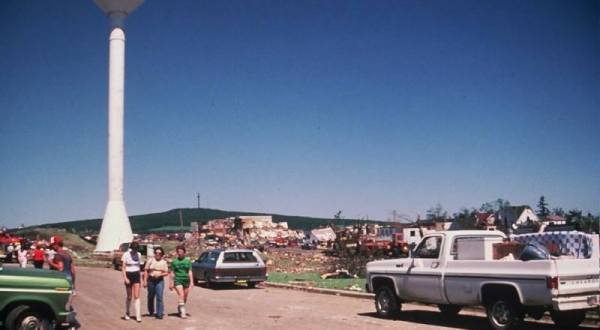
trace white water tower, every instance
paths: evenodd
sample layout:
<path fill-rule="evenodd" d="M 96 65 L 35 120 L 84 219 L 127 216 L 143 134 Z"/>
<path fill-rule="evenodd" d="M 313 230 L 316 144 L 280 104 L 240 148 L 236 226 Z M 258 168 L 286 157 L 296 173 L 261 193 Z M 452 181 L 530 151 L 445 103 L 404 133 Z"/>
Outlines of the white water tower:
<path fill-rule="evenodd" d="M 115 250 L 122 242 L 130 242 L 133 236 L 123 197 L 124 157 L 124 80 L 125 58 L 125 42 L 124 21 L 130 13 L 142 4 L 143 0 L 94 0 L 97 5 L 105 12 L 110 21 L 109 56 L 108 115 L 109 120 L 108 129 L 108 200 L 95 251 L 101 252 Z"/>

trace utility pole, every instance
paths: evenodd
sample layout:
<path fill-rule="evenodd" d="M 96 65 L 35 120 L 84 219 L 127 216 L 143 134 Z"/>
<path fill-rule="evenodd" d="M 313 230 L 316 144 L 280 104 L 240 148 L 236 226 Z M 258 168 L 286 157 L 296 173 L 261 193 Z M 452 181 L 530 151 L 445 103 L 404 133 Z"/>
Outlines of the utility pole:
<path fill-rule="evenodd" d="M 201 203 L 200 204 L 201 197 L 200 193 L 197 193 L 197 199 L 198 209 L 200 209 Z"/>
<path fill-rule="evenodd" d="M 180 208 L 179 213 L 180 227 L 182 230 L 183 226 L 183 222 L 182 211 Z"/>

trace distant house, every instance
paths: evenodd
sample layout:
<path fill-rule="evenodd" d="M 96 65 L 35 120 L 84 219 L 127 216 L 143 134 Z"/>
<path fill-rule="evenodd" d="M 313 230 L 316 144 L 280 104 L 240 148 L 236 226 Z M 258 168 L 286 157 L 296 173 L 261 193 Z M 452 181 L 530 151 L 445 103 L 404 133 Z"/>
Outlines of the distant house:
<path fill-rule="evenodd" d="M 509 228 L 516 229 L 520 227 L 526 227 L 539 224 L 539 219 L 535 213 L 530 206 L 526 205 L 520 206 L 511 206 L 505 207 L 498 212 L 497 220 L 497 224 L 502 227 L 507 229 Z"/>
<path fill-rule="evenodd" d="M 322 228 L 314 229 L 311 231 L 310 238 L 311 241 L 321 243 L 330 241 L 334 241 L 336 238 L 336 234 L 333 230 L 333 229 L 329 227 L 324 227 L 326 228 Z"/>
<path fill-rule="evenodd" d="M 541 220 L 544 225 L 549 226 L 553 226 L 564 225 L 566 224 L 566 220 L 564 217 L 557 215 L 550 215 Z"/>
<path fill-rule="evenodd" d="M 452 219 L 438 219 L 435 223 L 435 230 L 438 231 L 444 231 L 450 229 L 451 226 L 453 222 Z"/>

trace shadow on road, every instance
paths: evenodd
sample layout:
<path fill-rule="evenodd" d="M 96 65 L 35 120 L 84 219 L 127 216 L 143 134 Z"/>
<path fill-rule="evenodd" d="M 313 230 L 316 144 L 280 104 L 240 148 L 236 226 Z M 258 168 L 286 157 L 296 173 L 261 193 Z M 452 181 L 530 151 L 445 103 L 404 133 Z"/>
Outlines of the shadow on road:
<path fill-rule="evenodd" d="M 487 320 L 484 316 L 464 315 L 460 314 L 454 317 L 449 318 L 445 317 L 440 313 L 436 311 L 410 311 L 408 312 L 402 312 L 399 317 L 389 321 L 395 321 L 393 320 L 436 326 L 443 326 L 461 329 L 477 330 L 482 329 L 490 329 Z M 541 323 L 529 321 L 525 321 L 521 329 L 540 329 L 557 329 L 553 324 Z M 359 316 L 371 317 L 381 319 L 375 312 L 370 312 L 366 313 L 358 313 Z M 589 329 L 589 327 L 580 327 L 577 329 Z"/>
<path fill-rule="evenodd" d="M 200 284 L 199 286 L 206 289 L 215 290 L 261 290 L 264 288 L 259 286 L 258 286 L 254 288 L 251 288 L 247 286 L 235 284 L 229 284 L 223 283 L 217 284 L 213 283 L 209 288 L 206 284 Z"/>

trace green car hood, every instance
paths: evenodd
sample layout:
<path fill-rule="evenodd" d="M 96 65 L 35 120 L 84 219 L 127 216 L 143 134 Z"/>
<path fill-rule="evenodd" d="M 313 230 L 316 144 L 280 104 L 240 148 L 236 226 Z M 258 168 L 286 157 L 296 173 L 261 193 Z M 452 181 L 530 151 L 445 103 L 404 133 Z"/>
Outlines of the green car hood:
<path fill-rule="evenodd" d="M 10 267 L 11 268 L 0 268 L 0 288 L 14 287 L 36 289 L 45 289 L 66 288 L 71 289 L 71 285 L 65 274 L 61 272 L 50 270 L 37 269 L 27 268 L 23 269 Z"/>

